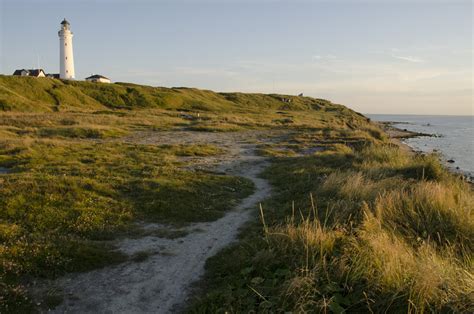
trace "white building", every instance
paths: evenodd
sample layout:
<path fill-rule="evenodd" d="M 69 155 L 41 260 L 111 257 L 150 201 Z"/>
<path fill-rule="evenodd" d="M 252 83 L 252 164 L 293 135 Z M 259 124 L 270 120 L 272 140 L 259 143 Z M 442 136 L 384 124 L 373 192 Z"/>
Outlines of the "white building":
<path fill-rule="evenodd" d="M 109 83 L 111 83 L 111 80 L 108 78 L 104 76 L 96 74 L 86 78 L 85 80 L 91 82 Z"/>
<path fill-rule="evenodd" d="M 61 28 L 58 34 L 60 41 L 60 79 L 74 79 L 75 77 L 73 50 L 72 40 L 73 34 L 70 29 L 70 24 L 65 18 L 61 23 Z"/>

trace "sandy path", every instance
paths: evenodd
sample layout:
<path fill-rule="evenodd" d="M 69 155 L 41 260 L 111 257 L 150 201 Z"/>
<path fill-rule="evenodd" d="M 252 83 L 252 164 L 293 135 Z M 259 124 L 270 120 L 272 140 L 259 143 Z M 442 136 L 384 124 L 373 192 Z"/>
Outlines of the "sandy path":
<path fill-rule="evenodd" d="M 218 164 L 217 170 L 245 177 L 253 181 L 255 185 L 255 192 L 240 203 L 235 210 L 229 212 L 222 218 L 213 222 L 191 224 L 187 228 L 190 233 L 186 236 L 176 239 L 168 239 L 151 236 L 135 239 L 124 239 L 117 243 L 119 250 L 131 256 L 139 252 L 147 252 L 151 255 L 141 262 L 131 261 L 115 266 L 84 273 L 72 274 L 59 279 L 55 284 L 66 296 L 63 303 L 52 312 L 59 313 L 164 313 L 173 312 L 185 303 L 190 293 L 190 286 L 204 274 L 204 266 L 207 259 L 235 240 L 239 229 L 250 217 L 251 211 L 246 209 L 253 208 L 270 193 L 270 185 L 257 175 L 267 166 L 266 160 L 254 154 L 254 145 L 245 143 L 247 139 L 213 135 L 202 139 L 206 142 L 212 139 L 227 147 L 229 155 L 220 160 L 210 161 Z M 153 143 L 162 143 L 166 137 L 153 138 L 142 136 L 138 142 Z M 164 226 L 157 224 L 147 224 L 142 227 L 149 231 L 158 230 Z"/>

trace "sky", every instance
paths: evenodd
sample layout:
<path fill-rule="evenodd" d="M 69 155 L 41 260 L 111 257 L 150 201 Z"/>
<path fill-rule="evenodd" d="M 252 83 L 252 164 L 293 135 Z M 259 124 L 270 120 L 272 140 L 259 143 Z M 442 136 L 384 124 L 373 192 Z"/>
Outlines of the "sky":
<path fill-rule="evenodd" d="M 51 73 L 59 73 L 59 40 L 57 32 L 63 18 L 67 18 L 74 34 L 73 38 L 76 79 L 83 79 L 91 74 L 102 74 L 117 82 L 130 82 L 155 86 L 183 86 L 224 91 L 300 94 L 328 99 L 363 113 L 473 115 L 473 1 L 407 0 L 352 1 L 246 0 L 127 0 L 0 0 L 0 73 L 11 74 L 15 69 L 40 67 Z"/>

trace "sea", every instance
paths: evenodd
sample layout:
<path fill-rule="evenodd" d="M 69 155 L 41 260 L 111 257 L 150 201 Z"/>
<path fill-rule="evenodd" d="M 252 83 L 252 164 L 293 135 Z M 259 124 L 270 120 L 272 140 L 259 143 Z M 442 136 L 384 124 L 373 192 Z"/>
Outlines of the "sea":
<path fill-rule="evenodd" d="M 365 115 L 375 121 L 388 121 L 393 122 L 393 126 L 402 129 L 436 135 L 433 137 L 416 137 L 403 140 L 404 142 L 415 150 L 427 153 L 436 151 L 440 154 L 443 161 L 451 170 L 461 173 L 465 175 L 472 180 L 474 179 L 474 116 L 445 116 L 423 115 L 393 115 L 367 114 Z M 446 162 L 449 160 L 454 161 L 453 163 Z"/>

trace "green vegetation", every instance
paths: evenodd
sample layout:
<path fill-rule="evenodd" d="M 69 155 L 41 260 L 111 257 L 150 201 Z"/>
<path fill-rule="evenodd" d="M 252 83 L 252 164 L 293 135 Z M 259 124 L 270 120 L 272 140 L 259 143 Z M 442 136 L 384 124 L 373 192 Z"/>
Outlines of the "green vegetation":
<path fill-rule="evenodd" d="M 251 223 L 242 234 L 241 242 L 223 251 L 209 261 L 205 295 L 196 299 L 190 312 L 247 312 L 251 311 L 278 312 L 290 311 L 305 312 L 472 312 L 474 301 L 473 263 L 472 259 L 474 232 L 474 195 L 470 185 L 448 173 L 440 164 L 436 156 L 408 155 L 395 146 L 382 143 L 351 146 L 336 144 L 324 151 L 307 156 L 293 157 L 276 156 L 265 175 L 275 188 L 274 196 L 263 204 L 260 222 Z"/>
<path fill-rule="evenodd" d="M 212 220 L 220 217 L 224 211 L 231 209 L 237 200 L 249 194 L 253 188 L 251 182 L 241 178 L 183 170 L 176 156 L 187 155 L 210 155 L 221 152 L 216 147 L 195 145 L 184 148 L 180 146 L 154 146 L 110 143 L 74 142 L 59 140 L 10 140 L 3 142 L 0 148 L 0 165 L 10 168 L 12 172 L 1 177 L 0 219 L 1 259 L 0 275 L 2 279 L 2 290 L 10 294 L 17 290 L 17 279 L 27 274 L 37 276 L 57 276 L 65 272 L 86 270 L 115 262 L 123 261 L 123 257 L 94 241 L 113 238 L 118 232 L 127 230 L 131 221 L 136 219 L 174 223 Z M 18 302 L 14 299 L 3 302 Z"/>
<path fill-rule="evenodd" d="M 117 253 L 104 241 L 130 232 L 131 222 L 139 220 L 178 223 L 216 219 L 253 189 L 247 179 L 189 170 L 185 157 L 214 155 L 223 153 L 221 148 L 210 145 L 153 145 L 135 144 L 140 137 L 132 137 L 138 132 L 150 132 L 166 130 L 227 131 L 288 127 L 281 122 L 283 116 L 292 121 L 291 128 L 299 129 L 328 127 L 331 123 L 341 128 L 369 126 L 365 118 L 343 107 L 326 101 L 303 97 L 292 97 L 294 103 L 290 107 L 277 95 L 247 94 L 223 94 L 187 88 L 158 88 L 128 84 L 100 84 L 22 77 L 0 76 L 0 160 L 2 172 L 0 179 L 0 303 L 1 311 L 27 310 L 31 306 L 24 285 L 33 277 L 52 277 L 73 271 L 81 271 L 123 261 L 125 257 Z"/>
<path fill-rule="evenodd" d="M 103 84 L 75 81 L 63 81 L 54 79 L 5 76 L 0 76 L 0 109 L 7 111 L 23 111 L 28 112 L 85 110 L 90 111 L 112 109 L 140 109 L 147 108 L 176 109 L 186 111 L 199 111 L 226 112 L 230 110 L 237 111 L 252 111 L 259 114 L 261 110 L 270 109 L 287 111 L 310 110 L 334 112 L 338 111 L 349 113 L 349 109 L 340 105 L 335 105 L 326 100 L 286 95 L 275 95 L 232 93 L 215 93 L 211 91 L 189 88 L 162 88 L 138 85 L 127 83 Z M 283 98 L 292 100 L 284 103 Z"/>
<path fill-rule="evenodd" d="M 326 100 L 285 95 L 246 94 L 242 93 L 219 93 L 191 88 L 164 88 L 122 83 L 112 84 L 100 84 L 76 81 L 63 81 L 54 79 L 4 76 L 0 76 L 0 113 L 0 137 L 33 137 L 91 139 L 102 139 L 119 137 L 139 131 L 183 130 L 211 132 L 227 132 L 276 129 L 306 131 L 315 131 L 325 136 L 331 133 L 338 133 L 343 141 L 347 134 L 357 132 L 361 137 L 384 136 L 380 130 L 369 123 L 367 118 L 341 105 L 334 104 Z"/>
<path fill-rule="evenodd" d="M 302 311 L 317 312 L 473 312 L 473 278 L 474 198 L 471 186 L 450 174 L 440 164 L 437 156 L 421 156 L 404 152 L 390 142 L 385 133 L 363 116 L 343 106 L 321 99 L 283 95 L 220 93 L 190 88 L 159 88 L 122 83 L 104 84 L 18 77 L 0 76 L 0 312 L 34 311 L 24 284 L 39 277 L 54 277 L 72 271 L 83 271 L 125 261 L 126 257 L 114 251 L 107 241 L 128 234 L 141 235 L 131 225 L 137 221 L 161 222 L 179 226 L 191 222 L 217 219 L 253 190 L 252 184 L 246 179 L 191 169 L 194 158 L 225 154 L 223 147 L 175 141 L 173 145 L 142 141 L 143 135 L 164 131 L 228 132 L 262 130 L 279 131 L 280 138 L 259 146 L 259 152 L 273 161 L 264 174 L 273 186 L 273 197 L 262 204 L 262 215 L 246 228 L 239 243 L 223 251 L 209 261 L 205 293 L 188 309 L 195 312 Z M 60 293 L 52 292 L 43 302 L 56 305 L 61 300 Z M 185 235 L 185 231 L 163 231 L 158 236 L 173 238 Z M 143 251 L 132 257 L 135 262 L 143 262 L 152 253 Z"/>

